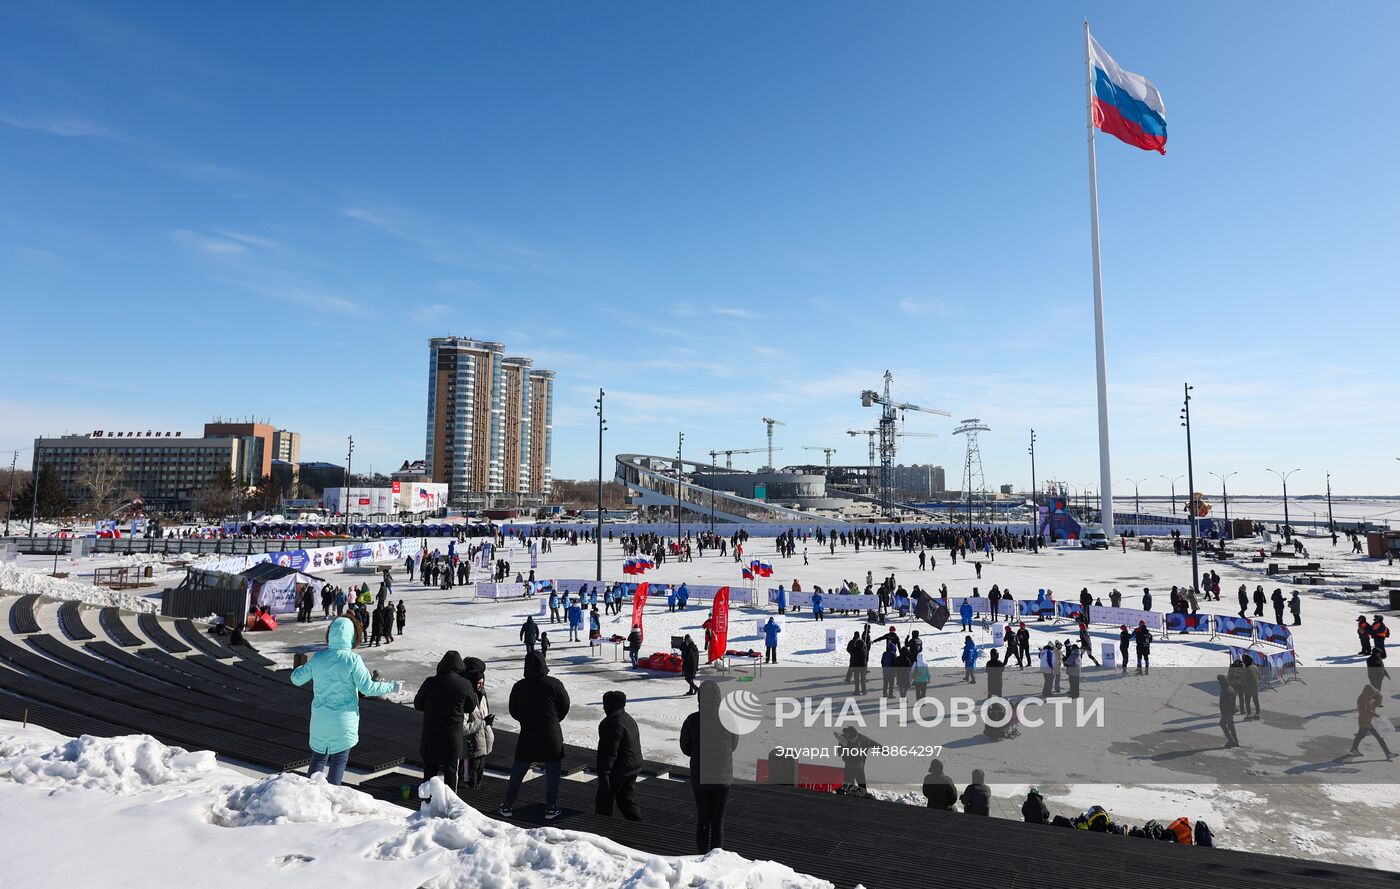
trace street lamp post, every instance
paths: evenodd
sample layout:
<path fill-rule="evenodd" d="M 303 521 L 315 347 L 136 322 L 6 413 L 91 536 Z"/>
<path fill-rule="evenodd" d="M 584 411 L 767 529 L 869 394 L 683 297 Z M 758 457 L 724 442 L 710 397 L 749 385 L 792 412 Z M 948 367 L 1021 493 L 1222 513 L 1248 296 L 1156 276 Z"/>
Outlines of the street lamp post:
<path fill-rule="evenodd" d="M 1227 480 L 1239 472 L 1235 471 L 1223 475 L 1213 472 L 1209 473 L 1221 481 L 1222 487 L 1222 494 L 1224 513 L 1224 519 L 1227 532 L 1232 539 L 1233 533 L 1229 518 L 1228 507 L 1228 497 Z"/>
<path fill-rule="evenodd" d="M 17 469 L 18 450 L 15 450 L 12 457 L 11 475 L 5 522 L 4 536 L 9 537 L 10 514 L 13 510 L 14 500 L 14 491 Z"/>
<path fill-rule="evenodd" d="M 1330 483 L 1330 472 L 1326 474 L 1327 492 L 1328 516 L 1329 533 L 1335 534 L 1335 526 L 1333 517 L 1331 488 Z"/>
<path fill-rule="evenodd" d="M 1038 507 L 1036 477 L 1035 454 L 1035 447 L 1036 437 L 1034 429 L 1031 429 L 1029 451 L 1031 466 L 1032 481 L 1031 490 L 1031 497 L 1033 509 L 1037 509 L 1037 519 L 1038 517 Z"/>
<path fill-rule="evenodd" d="M 1134 484 L 1134 529 L 1140 524 L 1140 507 L 1139 490 L 1140 484 L 1147 479 L 1136 479 L 1130 478 L 1125 480 Z"/>
<path fill-rule="evenodd" d="M 1170 477 L 1164 475 L 1160 475 L 1164 480 L 1168 480 L 1171 486 L 1171 509 L 1173 514 L 1176 514 L 1175 491 L 1175 482 L 1181 480 L 1182 476 Z"/>
<path fill-rule="evenodd" d="M 676 469 L 676 513 L 677 547 L 679 547 L 682 539 L 681 528 L 681 516 L 680 503 L 683 491 L 682 484 L 682 449 L 684 437 L 684 432 L 678 432 L 677 462 Z"/>
<path fill-rule="evenodd" d="M 348 535 L 349 515 L 349 502 L 351 486 L 351 478 L 352 458 L 354 447 L 353 440 L 353 436 L 347 436 L 348 443 L 346 472 L 345 481 L 345 500 L 342 506 L 342 512 L 344 513 L 347 526 L 347 533 Z"/>
<path fill-rule="evenodd" d="M 601 387 L 595 404 L 595 409 L 598 416 L 598 468 L 597 491 L 597 509 L 595 539 L 596 547 L 595 580 L 601 584 L 602 578 L 602 559 L 603 493 L 603 434 L 606 429 L 603 407 L 605 391 Z"/>
<path fill-rule="evenodd" d="M 1184 399 L 1181 413 L 1182 425 L 1186 431 L 1187 456 L 1188 460 L 1188 513 L 1190 518 L 1193 591 L 1199 591 L 1198 534 L 1198 524 L 1194 499 L 1194 485 L 1190 412 L 1191 391 L 1193 387 L 1184 383 Z"/>
<path fill-rule="evenodd" d="M 1266 469 L 1280 478 L 1283 490 L 1284 520 L 1284 532 L 1286 541 L 1291 541 L 1291 535 L 1292 531 L 1289 516 L 1287 484 L 1288 477 L 1301 470 L 1296 468 L 1285 472 L 1281 472 L 1267 467 Z"/>

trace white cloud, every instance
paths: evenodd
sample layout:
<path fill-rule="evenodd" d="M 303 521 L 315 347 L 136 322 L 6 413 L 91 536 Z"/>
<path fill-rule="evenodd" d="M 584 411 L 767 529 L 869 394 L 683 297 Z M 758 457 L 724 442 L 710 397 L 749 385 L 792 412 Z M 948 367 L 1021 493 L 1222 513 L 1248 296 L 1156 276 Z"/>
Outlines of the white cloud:
<path fill-rule="evenodd" d="M 496 271 L 529 272 L 549 268 L 550 262 L 546 255 L 498 232 L 385 202 L 362 200 L 341 208 L 341 215 L 401 240 L 428 256 L 431 260 L 446 265 Z"/>
<path fill-rule="evenodd" d="M 950 304 L 943 300 L 935 298 L 904 298 L 899 301 L 897 306 L 900 311 L 912 315 L 931 315 L 950 316 L 958 313 L 957 307 Z"/>
<path fill-rule="evenodd" d="M 274 249 L 278 246 L 276 242 L 261 236 L 227 230 L 216 230 L 216 234 L 223 238 L 249 246 L 267 249 Z"/>
<path fill-rule="evenodd" d="M 455 314 L 457 310 L 453 306 L 438 303 L 422 306 L 414 310 L 410 315 L 411 321 L 422 323 L 431 323 L 440 321 Z"/>
<path fill-rule="evenodd" d="M 225 256 L 245 253 L 248 245 L 235 239 L 205 235 L 186 229 L 176 229 L 171 232 L 171 236 L 178 244 L 196 253 L 214 256 Z"/>
<path fill-rule="evenodd" d="M 122 137 L 114 130 L 104 125 L 91 120 L 75 117 L 48 115 L 31 116 L 8 113 L 0 113 L 0 123 L 12 127 L 62 137 L 96 138 L 117 141 L 123 141 Z"/>

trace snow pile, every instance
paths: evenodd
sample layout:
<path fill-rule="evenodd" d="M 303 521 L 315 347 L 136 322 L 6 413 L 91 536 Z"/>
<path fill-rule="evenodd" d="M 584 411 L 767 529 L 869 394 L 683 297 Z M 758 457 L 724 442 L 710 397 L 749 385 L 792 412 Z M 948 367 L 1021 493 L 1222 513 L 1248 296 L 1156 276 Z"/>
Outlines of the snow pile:
<path fill-rule="evenodd" d="M 288 773 L 284 773 L 232 789 L 224 798 L 213 805 L 209 815 L 211 823 L 224 827 L 240 827 L 297 823 L 346 824 L 384 814 L 383 805 L 367 795 L 351 788 L 329 785 L 321 774 L 311 779 Z"/>
<path fill-rule="evenodd" d="M 370 856 L 381 861 L 415 857 L 436 848 L 455 852 L 451 869 L 425 885 L 426 889 L 514 889 L 518 887 L 551 887 L 560 885 L 600 887 L 626 886 L 647 889 L 684 886 L 818 887 L 830 885 L 773 862 L 753 862 L 721 849 L 701 857 L 668 858 L 639 852 L 598 836 L 551 828 L 525 830 L 488 818 L 470 807 L 448 789 L 439 778 L 434 778 L 419 790 L 430 798 L 403 834 L 379 845 Z"/>
<path fill-rule="evenodd" d="M 84 736 L 45 746 L 47 742 L 13 738 L 0 738 L 0 776 L 22 785 L 31 785 L 54 789 L 82 788 L 126 796 L 148 787 L 189 783 L 206 777 L 217 768 L 214 754 L 206 751 L 190 752 L 165 746 L 149 736 L 139 735 L 112 739 Z"/>
<path fill-rule="evenodd" d="M 183 887 L 196 872 L 201 889 L 245 889 L 250 885 L 292 885 L 308 889 L 337 889 L 361 885 L 384 889 L 505 889 L 564 886 L 592 889 L 664 889 L 693 886 L 811 889 L 830 885 L 771 862 L 752 862 L 721 850 L 702 857 L 661 857 L 626 848 L 604 838 L 555 828 L 524 829 L 489 819 L 449 792 L 438 778 L 423 788 L 432 800 L 415 814 L 352 789 L 288 774 L 253 780 L 216 764 L 212 755 L 169 748 L 147 737 L 65 739 L 43 729 L 0 721 L 0 811 L 6 812 L 6 847 L 25 851 L 6 859 L 5 885 L 109 885 L 113 874 L 124 874 L 151 889 Z M 84 841 L 73 846 L 73 825 L 82 824 Z"/>
<path fill-rule="evenodd" d="M 46 569 L 32 569 L 12 564 L 0 563 L 0 591 L 18 594 L 37 594 L 58 600 L 70 600 L 99 607 L 114 606 L 133 612 L 156 612 L 157 604 L 153 601 L 126 591 L 110 590 L 71 580 L 49 576 Z"/>

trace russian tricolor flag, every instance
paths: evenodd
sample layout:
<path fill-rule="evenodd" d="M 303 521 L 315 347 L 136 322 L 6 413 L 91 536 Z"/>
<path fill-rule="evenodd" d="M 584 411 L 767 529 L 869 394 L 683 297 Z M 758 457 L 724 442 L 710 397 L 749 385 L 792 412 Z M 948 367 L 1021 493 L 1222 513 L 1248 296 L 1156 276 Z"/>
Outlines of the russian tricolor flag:
<path fill-rule="evenodd" d="M 1094 78 L 1092 111 L 1094 126 L 1103 132 L 1144 150 L 1155 150 L 1164 155 L 1167 138 L 1164 103 L 1154 84 L 1138 74 L 1122 70 L 1091 35 L 1089 49 Z"/>
<path fill-rule="evenodd" d="M 752 570 L 745 566 L 742 570 L 742 578 L 748 580 L 754 580 L 754 574 Z"/>
<path fill-rule="evenodd" d="M 641 573 L 637 565 L 637 561 L 634 559 L 628 559 L 624 561 L 623 570 L 622 568 L 624 574 L 631 575 Z"/>

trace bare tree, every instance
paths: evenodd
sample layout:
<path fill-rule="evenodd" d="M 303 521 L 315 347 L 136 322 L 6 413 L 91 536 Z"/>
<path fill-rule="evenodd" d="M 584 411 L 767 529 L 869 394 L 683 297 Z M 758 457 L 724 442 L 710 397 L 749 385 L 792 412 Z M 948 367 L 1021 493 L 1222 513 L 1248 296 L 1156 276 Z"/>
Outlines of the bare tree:
<path fill-rule="evenodd" d="M 83 508 L 96 519 L 108 518 L 119 506 L 131 499 L 134 495 L 126 482 L 127 465 L 116 453 L 99 453 L 87 458 L 80 467 L 76 480 L 80 488 L 86 492 Z"/>
<path fill-rule="evenodd" d="M 233 514 L 237 503 L 237 484 L 231 474 L 222 477 L 206 488 L 195 494 L 193 505 L 197 513 L 207 518 L 216 519 Z"/>

